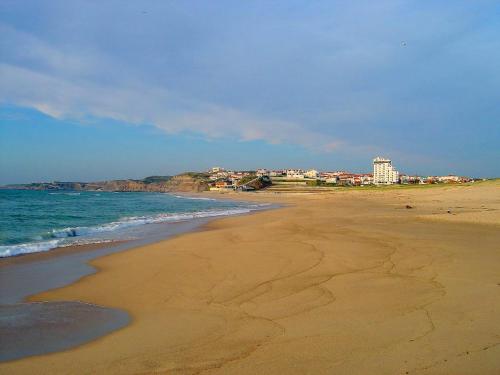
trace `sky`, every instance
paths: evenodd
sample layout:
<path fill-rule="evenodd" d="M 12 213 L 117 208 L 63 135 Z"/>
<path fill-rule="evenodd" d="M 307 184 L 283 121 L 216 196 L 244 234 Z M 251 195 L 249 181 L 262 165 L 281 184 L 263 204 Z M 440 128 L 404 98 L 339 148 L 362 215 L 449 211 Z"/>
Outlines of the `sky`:
<path fill-rule="evenodd" d="M 65 1 L 0 0 L 0 184 L 60 180 L 93 180 L 175 174 L 188 170 L 203 170 L 215 165 L 233 169 L 280 168 L 307 168 L 369 172 L 375 155 L 389 157 L 400 172 L 425 175 L 454 174 L 482 177 L 500 177 L 500 4 L 497 0 L 404 1 L 400 0 L 320 1 Z"/>

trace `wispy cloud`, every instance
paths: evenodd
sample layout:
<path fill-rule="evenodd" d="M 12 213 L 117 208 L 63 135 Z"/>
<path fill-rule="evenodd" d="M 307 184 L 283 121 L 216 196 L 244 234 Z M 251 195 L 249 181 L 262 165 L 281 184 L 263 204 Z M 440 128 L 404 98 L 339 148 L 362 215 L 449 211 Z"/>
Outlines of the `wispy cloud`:
<path fill-rule="evenodd" d="M 346 152 L 364 157 L 383 151 L 391 155 L 425 155 L 436 160 L 445 156 L 458 159 L 465 149 L 481 151 L 490 138 L 484 134 L 493 131 L 500 112 L 497 105 L 500 76 L 495 63 L 500 57 L 500 29 L 494 21 L 499 9 L 493 0 L 423 3 L 419 1 L 380 1 L 339 2 L 333 1 L 254 2 L 250 4 L 169 2 L 112 3 L 97 6 L 90 2 L 51 2 L 35 8 L 17 5 L 5 16 L 0 16 L 0 101 L 35 108 L 51 116 L 65 119 L 108 118 L 138 125 L 152 125 L 168 133 L 196 132 L 207 139 L 221 138 L 242 141 L 263 140 L 270 144 L 293 144 L 327 154 Z"/>
<path fill-rule="evenodd" d="M 53 117 L 63 119 L 82 119 L 91 116 L 113 119 L 137 125 L 152 125 L 169 133 L 189 132 L 200 133 L 209 138 L 229 138 L 244 141 L 263 140 L 271 144 L 290 143 L 331 152 L 340 145 L 339 141 L 298 123 L 255 114 L 216 104 L 185 98 L 163 87 L 143 84 L 124 75 L 122 80 L 105 83 L 88 78 L 98 68 L 112 69 L 110 62 L 95 63 L 99 60 L 95 55 L 91 60 L 86 56 L 72 56 L 28 34 L 3 26 L 1 30 L 10 42 L 8 47 L 22 46 L 22 50 L 14 56 L 24 61 L 32 59 L 37 63 L 28 68 L 4 63 L 0 63 L 0 101 L 31 107 Z"/>
<path fill-rule="evenodd" d="M 0 100 L 34 108 L 53 117 L 63 119 L 84 119 L 89 116 L 93 116 L 118 120 L 137 125 L 152 125 L 169 133 L 189 132 L 200 133 L 209 138 L 230 138 L 243 141 L 263 140 L 269 143 L 293 143 L 312 148 L 317 147 L 331 152 L 338 143 L 319 133 L 311 131 L 297 123 L 260 117 L 237 110 L 208 103 L 203 103 L 182 99 L 162 88 L 139 86 L 131 87 L 103 86 L 87 82 L 79 84 L 30 70 L 0 63 L 0 76 L 2 80 L 2 86 L 0 90 Z"/>

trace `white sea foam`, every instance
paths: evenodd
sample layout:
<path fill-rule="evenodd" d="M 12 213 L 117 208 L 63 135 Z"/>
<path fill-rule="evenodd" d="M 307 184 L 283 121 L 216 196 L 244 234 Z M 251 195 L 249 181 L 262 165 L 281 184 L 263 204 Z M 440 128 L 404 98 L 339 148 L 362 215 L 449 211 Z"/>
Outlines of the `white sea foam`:
<path fill-rule="evenodd" d="M 54 248 L 58 246 L 59 240 L 50 240 L 48 241 L 22 244 L 14 245 L 10 245 L 0 246 L 0 257 L 6 257 L 13 256 L 21 254 L 25 254 L 39 252 L 47 251 Z"/>
<path fill-rule="evenodd" d="M 190 213 L 160 214 L 152 216 L 140 216 L 126 217 L 116 222 L 112 222 L 97 226 L 89 227 L 79 227 L 56 229 L 51 232 L 51 236 L 55 238 L 63 238 L 85 236 L 105 232 L 109 232 L 117 230 L 140 225 L 184 221 L 199 218 L 224 216 L 247 213 L 252 210 L 249 208 L 234 208 L 236 209 L 217 210 L 199 211 Z"/>
<path fill-rule="evenodd" d="M 47 251 L 54 248 L 75 245 L 108 242 L 114 241 L 112 239 L 92 238 L 92 236 L 97 236 L 103 233 L 115 231 L 146 224 L 152 224 L 178 222 L 201 218 L 225 216 L 242 214 L 250 212 L 257 208 L 232 208 L 222 210 L 210 210 L 187 213 L 179 213 L 161 214 L 150 216 L 143 216 L 125 217 L 118 221 L 90 227 L 80 227 L 57 229 L 52 230 L 50 234 L 53 239 L 45 241 L 41 241 L 21 244 L 0 246 L 0 257 L 6 257 L 37 252 Z"/>
<path fill-rule="evenodd" d="M 215 201 L 216 200 L 212 198 L 202 197 L 194 197 L 190 196 L 174 195 L 174 197 L 182 199 L 195 200 L 213 201 Z"/>
<path fill-rule="evenodd" d="M 81 194 L 80 192 L 50 192 L 49 195 L 64 195 L 73 196 L 77 196 Z"/>
<path fill-rule="evenodd" d="M 112 239 L 103 239 L 90 238 L 86 239 L 79 239 L 71 241 L 67 241 L 59 239 L 14 245 L 10 245 L 0 246 L 0 258 L 32 253 L 48 251 L 55 248 L 74 246 L 116 242 Z M 128 238 L 122 238 L 122 240 L 132 240 L 137 238 L 130 237 Z"/>
<path fill-rule="evenodd" d="M 79 239 L 65 242 L 61 242 L 57 247 L 62 247 L 77 246 L 84 245 L 97 244 L 112 243 L 117 241 L 113 239 L 103 239 L 89 238 L 87 239 Z M 129 240 L 133 240 L 137 238 L 130 237 L 128 238 L 121 238 L 119 239 L 125 241 Z"/>

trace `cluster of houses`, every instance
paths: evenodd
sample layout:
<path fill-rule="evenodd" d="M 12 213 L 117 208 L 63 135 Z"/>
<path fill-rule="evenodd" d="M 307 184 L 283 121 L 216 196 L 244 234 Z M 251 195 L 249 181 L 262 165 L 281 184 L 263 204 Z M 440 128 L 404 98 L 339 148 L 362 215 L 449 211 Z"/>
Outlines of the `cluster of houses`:
<path fill-rule="evenodd" d="M 332 184 L 342 186 L 368 185 L 373 183 L 373 179 L 372 174 L 358 174 L 342 171 L 320 172 L 314 169 L 307 170 L 297 169 L 273 170 L 269 171 L 264 169 L 257 170 L 257 175 L 263 176 L 267 175 L 271 178 L 273 182 L 278 182 L 283 181 L 284 183 L 295 182 L 300 183 L 298 182 L 317 181 L 326 184 Z"/>
<path fill-rule="evenodd" d="M 382 157 L 378 157 L 373 160 L 373 173 L 353 173 L 345 171 L 327 171 L 323 172 L 313 169 L 306 170 L 300 169 L 285 169 L 281 170 L 258 169 L 255 171 L 232 171 L 219 167 L 211 168 L 208 172 L 211 183 L 211 189 L 215 190 L 228 189 L 234 189 L 241 185 L 240 183 L 244 178 L 253 177 L 262 177 L 269 178 L 273 184 L 312 184 L 343 186 L 383 185 L 394 184 L 424 184 L 447 183 L 461 183 L 473 181 L 471 178 L 453 175 L 441 176 L 421 176 L 402 174 L 397 171 L 392 165 L 391 160 Z"/>
<path fill-rule="evenodd" d="M 453 175 L 439 176 L 431 176 L 423 177 L 419 176 L 401 175 L 400 178 L 400 184 L 424 184 L 447 183 L 462 183 L 471 182 L 475 180 L 469 177 Z"/>
<path fill-rule="evenodd" d="M 234 190 L 239 188 L 243 190 L 248 189 L 240 182 L 247 180 L 252 177 L 257 177 L 254 171 L 237 171 L 227 170 L 221 167 L 212 167 L 208 172 L 209 178 L 209 182 L 210 190 L 217 190 L 232 189 Z"/>

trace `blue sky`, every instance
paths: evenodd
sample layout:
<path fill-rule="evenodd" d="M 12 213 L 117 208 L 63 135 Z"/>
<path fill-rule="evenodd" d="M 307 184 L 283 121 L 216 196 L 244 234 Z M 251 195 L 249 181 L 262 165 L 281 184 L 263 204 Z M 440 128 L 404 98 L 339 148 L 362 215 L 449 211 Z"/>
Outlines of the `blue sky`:
<path fill-rule="evenodd" d="M 477 176 L 500 176 L 500 3 L 496 1 L 246 1 L 25 1 L 3 0 L 0 4 L 0 183 L 52 180 L 88 180 L 169 174 L 221 165 L 231 168 L 292 167 L 370 171 L 373 156 L 389 156 L 403 173 L 436 174 L 453 173 Z"/>

